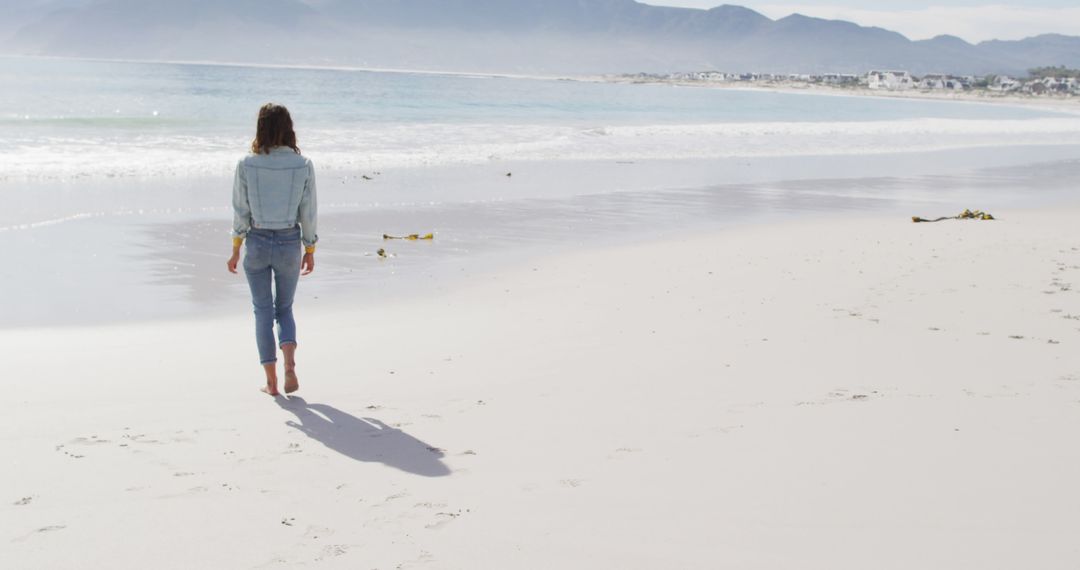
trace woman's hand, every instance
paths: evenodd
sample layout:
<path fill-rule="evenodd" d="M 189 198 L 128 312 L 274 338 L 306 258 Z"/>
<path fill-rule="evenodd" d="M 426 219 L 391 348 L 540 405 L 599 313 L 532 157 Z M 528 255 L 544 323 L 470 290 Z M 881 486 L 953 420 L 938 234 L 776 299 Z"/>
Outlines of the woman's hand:
<path fill-rule="evenodd" d="M 236 274 L 237 272 L 237 267 L 239 260 L 240 255 L 238 250 L 234 250 L 231 256 L 227 262 L 228 269 L 231 273 Z"/>
<path fill-rule="evenodd" d="M 302 259 L 301 270 L 302 268 L 301 275 L 309 275 L 315 270 L 314 253 L 305 253 Z"/>

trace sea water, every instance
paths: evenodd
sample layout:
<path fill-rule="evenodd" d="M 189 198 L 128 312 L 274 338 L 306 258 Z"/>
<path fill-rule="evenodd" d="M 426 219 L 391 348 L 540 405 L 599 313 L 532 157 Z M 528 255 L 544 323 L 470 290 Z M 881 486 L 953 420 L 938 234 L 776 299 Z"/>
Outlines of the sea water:
<path fill-rule="evenodd" d="M 101 321 L 198 313 L 243 297 L 243 284 L 221 276 L 231 217 L 228 203 L 233 169 L 250 145 L 258 107 L 269 100 L 287 105 L 293 113 L 301 149 L 318 166 L 321 213 L 320 278 L 305 294 L 327 298 L 375 286 L 392 291 L 439 275 L 438 267 L 464 270 L 493 253 L 512 257 L 669 232 L 785 216 L 919 205 L 930 207 L 1025 205 L 1067 195 L 1080 167 L 1080 114 L 1070 108 L 1048 109 L 992 104 L 510 77 L 193 64 L 114 62 L 29 58 L 0 59 L 0 244 L 39 264 L 28 273 L 1 269 L 0 293 L 5 300 L 0 326 Z M 437 232 L 435 244 L 382 243 L 382 233 Z M 395 258 L 379 259 L 373 252 L 385 244 Z"/>
<path fill-rule="evenodd" d="M 294 116 L 303 150 L 325 168 L 334 169 L 472 163 L 500 160 L 699 158 L 889 152 L 999 143 L 1026 144 L 1065 139 L 1075 142 L 1080 116 L 1026 108 L 919 100 L 838 97 L 724 89 L 408 73 L 151 63 L 128 63 L 0 57 L 0 142 L 5 150 L 1 175 L 5 180 L 80 179 L 99 177 L 190 177 L 228 173 L 248 145 L 258 107 L 269 100 L 288 105 Z"/>

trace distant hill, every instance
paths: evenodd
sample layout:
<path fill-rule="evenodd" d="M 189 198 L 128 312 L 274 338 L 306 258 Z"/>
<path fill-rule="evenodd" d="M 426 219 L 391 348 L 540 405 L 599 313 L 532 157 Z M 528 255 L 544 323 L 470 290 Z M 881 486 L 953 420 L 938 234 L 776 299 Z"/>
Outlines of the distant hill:
<path fill-rule="evenodd" d="M 917 42 L 885 29 L 798 15 L 773 20 L 745 7 L 726 5 L 707 10 L 651 6 L 628 0 L 131 0 L 0 0 L 5 17 L 0 24 L 0 53 L 118 58 L 207 60 L 260 63 L 352 65 L 378 67 L 532 73 L 603 73 L 705 69 L 783 73 L 863 72 L 876 68 L 906 69 L 915 73 L 1022 74 L 1032 67 L 1061 65 L 1080 68 L 1080 37 L 1044 35 L 1017 41 L 991 41 L 973 45 L 950 35 Z"/>

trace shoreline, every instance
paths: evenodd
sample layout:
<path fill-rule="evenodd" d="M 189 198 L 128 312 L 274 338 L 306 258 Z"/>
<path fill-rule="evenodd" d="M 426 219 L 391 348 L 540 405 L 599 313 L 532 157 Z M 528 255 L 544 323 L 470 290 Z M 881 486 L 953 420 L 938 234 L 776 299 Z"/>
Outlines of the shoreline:
<path fill-rule="evenodd" d="M 1034 156 L 1011 150 L 876 156 L 851 164 L 846 157 L 772 160 L 578 165 L 557 163 L 515 164 L 512 178 L 493 168 L 422 171 L 389 171 L 371 181 L 323 175 L 321 235 L 320 272 L 299 293 L 317 306 L 355 297 L 354 290 L 373 288 L 379 301 L 420 297 L 452 288 L 470 276 L 535 258 L 622 243 L 644 243 L 662 237 L 773 223 L 786 220 L 872 217 L 887 214 L 903 219 L 954 214 L 966 208 L 991 211 L 1069 203 L 1080 159 L 1074 146 L 1042 148 Z M 80 288 L 72 289 L 65 280 L 11 275 L 2 287 L 7 297 L 27 300 L 6 308 L 5 327 L 20 329 L 44 323 L 76 326 L 117 321 L 151 324 L 179 316 L 187 319 L 247 304 L 245 281 L 224 274 L 219 257 L 227 243 L 228 211 L 215 188 L 227 186 L 227 180 L 196 183 L 201 193 L 184 197 L 185 208 L 176 208 L 171 188 L 147 196 L 136 183 L 130 190 L 144 199 L 118 215 L 82 216 L 71 194 L 60 200 L 73 206 L 74 221 L 0 233 L 0 245 L 45 268 L 67 267 L 81 275 Z M 383 242 L 381 235 L 436 234 L 432 243 Z M 29 189 L 27 199 L 41 198 L 43 189 Z M 381 261 L 374 252 L 383 247 L 392 257 Z M 89 200 L 101 200 L 81 187 Z M 16 254 L 13 266 L 24 264 Z"/>
<path fill-rule="evenodd" d="M 717 82 L 674 80 L 637 80 L 615 76 L 594 76 L 580 80 L 604 83 L 652 85 L 661 85 L 743 91 L 847 97 L 891 99 L 966 103 L 984 103 L 990 105 L 1005 105 L 1060 112 L 1080 113 L 1080 96 L 1053 96 L 1043 97 L 1008 94 L 976 93 L 943 91 L 939 92 L 914 89 L 901 91 L 883 90 L 874 90 L 864 87 L 853 88 L 806 84 L 766 82 Z"/>
<path fill-rule="evenodd" d="M 906 99 L 1013 105 L 1059 111 L 1074 111 L 1080 114 L 1080 97 L 1042 97 L 1008 94 L 940 92 L 922 91 L 915 89 L 904 91 L 872 90 L 867 88 L 832 87 L 821 85 L 770 83 L 759 85 L 748 83 L 705 82 L 674 80 L 641 81 L 619 75 L 603 74 L 519 74 L 500 72 L 413 69 L 323 64 L 279 64 L 233 61 L 108 58 L 15 54 L 0 54 L 2 58 L 81 61 L 111 63 L 155 64 L 273 69 L 311 70 L 424 75 L 497 79 L 514 79 L 544 81 L 565 81 L 638 85 L 667 85 L 767 92 L 895 99 Z"/>
<path fill-rule="evenodd" d="M 946 567 L 960 570 L 1031 565 L 1064 570 L 1080 561 L 1073 545 L 1080 499 L 1071 489 L 1080 473 L 1080 455 L 1068 436 L 1080 428 L 1080 342 L 1079 243 L 1074 235 L 1076 207 L 998 212 L 1002 220 L 916 224 L 900 219 L 817 220 L 729 230 L 553 256 L 475 276 L 461 288 L 363 309 L 299 308 L 301 393 L 275 401 L 257 393 L 259 374 L 247 313 L 148 327 L 132 324 L 81 330 L 0 331 L 0 340 L 11 349 L 9 372 L 18 401 L 0 434 L 10 445 L 1 533 L 11 542 L 0 557 L 12 567 L 72 568 L 107 559 L 113 568 L 137 568 L 156 555 L 165 568 L 324 564 L 334 567 L 513 567 L 524 555 L 540 566 L 807 568 L 859 569 L 879 565 L 886 550 L 891 568 Z M 485 535 L 483 550 L 467 538 Z"/>

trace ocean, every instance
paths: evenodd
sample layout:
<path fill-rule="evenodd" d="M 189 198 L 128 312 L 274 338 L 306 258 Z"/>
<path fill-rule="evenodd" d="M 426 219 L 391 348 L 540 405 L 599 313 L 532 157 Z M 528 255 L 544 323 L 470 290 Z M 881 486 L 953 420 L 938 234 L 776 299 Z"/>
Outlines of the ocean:
<path fill-rule="evenodd" d="M 756 91 L 494 77 L 309 69 L 0 58 L 0 141 L 6 150 L 2 178 L 26 180 L 220 175 L 227 172 L 249 143 L 258 106 L 270 100 L 285 104 L 293 111 L 303 150 L 325 168 L 338 169 L 472 163 L 500 160 L 594 159 L 601 160 L 875 153 L 945 148 L 992 142 L 995 137 L 1008 136 L 1013 144 L 1036 143 L 1041 136 L 1075 135 L 1080 117 L 1029 108 L 919 100 L 838 97 Z"/>
<path fill-rule="evenodd" d="M 441 282 L 447 271 L 468 272 L 495 263 L 587 246 L 797 216 L 890 211 L 937 215 L 956 207 L 1032 206 L 1069 199 L 1080 165 L 1080 110 L 981 103 L 512 77 L 194 64 L 114 62 L 0 57 L 0 171 L 0 247 L 33 255 L 32 279 L 9 268 L 1 270 L 0 298 L 31 300 L 4 303 L 0 326 L 94 323 L 134 318 L 178 317 L 243 301 L 243 285 L 222 275 L 231 215 L 228 204 L 233 169 L 250 144 L 258 107 L 269 100 L 287 105 L 294 116 L 300 148 L 317 166 L 322 217 L 319 280 L 304 288 L 311 297 L 353 295 L 358 291 L 424 290 L 417 282 Z M 374 257 L 383 233 L 437 232 L 435 244 L 390 244 L 392 259 Z"/>

